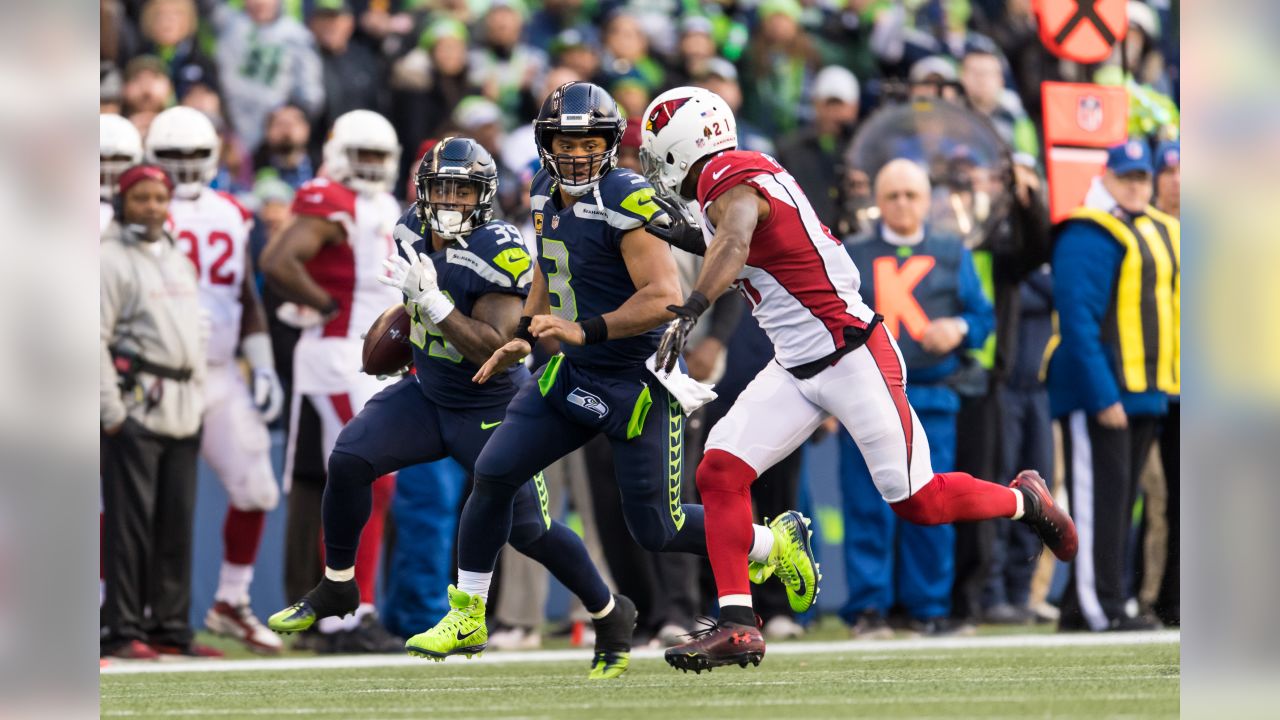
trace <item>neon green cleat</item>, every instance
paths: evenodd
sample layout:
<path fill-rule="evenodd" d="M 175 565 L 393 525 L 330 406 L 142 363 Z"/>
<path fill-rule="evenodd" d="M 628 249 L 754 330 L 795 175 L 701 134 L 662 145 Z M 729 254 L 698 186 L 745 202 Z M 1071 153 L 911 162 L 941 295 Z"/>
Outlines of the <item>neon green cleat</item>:
<path fill-rule="evenodd" d="M 600 652 L 595 655 L 592 668 L 588 676 L 588 680 L 607 679 L 615 679 L 623 675 L 629 667 L 629 653 L 610 653 Z"/>
<path fill-rule="evenodd" d="M 451 655 L 464 654 L 469 658 L 484 651 L 487 646 L 488 633 L 485 618 L 485 602 L 483 598 L 464 593 L 451 584 L 448 588 L 448 597 L 452 609 L 442 620 L 429 630 L 409 638 L 404 647 L 409 655 L 440 661 Z"/>
<path fill-rule="evenodd" d="M 810 541 L 812 533 L 808 526 L 811 521 L 795 510 L 781 514 L 769 526 L 774 536 L 774 544 L 768 564 L 784 584 L 791 609 L 796 612 L 806 612 L 813 604 L 819 589 L 818 584 L 821 579 L 820 568 L 814 557 Z"/>
<path fill-rule="evenodd" d="M 602 618 L 592 620 L 596 634 L 592 667 L 588 676 L 589 680 L 615 679 L 623 675 L 629 667 L 629 660 L 633 634 L 635 630 L 638 614 L 635 604 L 626 596 L 614 594 L 615 606 L 612 612 Z"/>
<path fill-rule="evenodd" d="M 774 566 L 769 563 L 761 563 L 753 561 L 749 561 L 748 573 L 750 582 L 754 584 L 763 584 L 774 574 Z"/>
<path fill-rule="evenodd" d="M 317 586 L 307 593 L 296 603 L 268 617 L 268 627 L 277 633 L 288 634 L 305 630 L 311 627 L 318 619 L 331 616 L 342 617 L 356 611 L 360 601 L 359 590 L 354 580 L 338 582 L 324 577 Z"/>

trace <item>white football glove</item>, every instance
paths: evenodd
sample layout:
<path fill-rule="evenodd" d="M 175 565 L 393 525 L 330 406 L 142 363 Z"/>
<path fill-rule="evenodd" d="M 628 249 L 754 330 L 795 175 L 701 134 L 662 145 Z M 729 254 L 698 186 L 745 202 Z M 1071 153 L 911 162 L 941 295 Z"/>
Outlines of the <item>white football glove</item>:
<path fill-rule="evenodd" d="M 274 366 L 274 359 L 269 337 L 266 333 L 252 333 L 241 340 L 241 351 L 251 368 L 251 389 L 253 401 L 265 423 L 270 423 L 278 417 L 283 407 L 284 395 L 283 388 Z"/>
<path fill-rule="evenodd" d="M 432 322 L 439 323 L 454 309 L 454 305 L 438 288 L 436 270 L 432 261 L 426 254 L 415 251 L 408 240 L 401 240 L 400 245 L 410 260 L 398 254 L 388 257 L 383 264 L 385 273 L 378 276 L 378 280 L 385 285 L 400 290 L 407 299 L 426 311 Z"/>

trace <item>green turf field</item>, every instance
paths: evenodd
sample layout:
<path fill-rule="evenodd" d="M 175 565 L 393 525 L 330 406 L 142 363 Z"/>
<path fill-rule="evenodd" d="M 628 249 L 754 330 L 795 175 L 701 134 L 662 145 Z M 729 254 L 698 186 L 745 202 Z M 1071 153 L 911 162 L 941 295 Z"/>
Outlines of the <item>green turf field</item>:
<path fill-rule="evenodd" d="M 102 675 L 101 708 L 103 717 L 251 717 L 298 716 L 356 718 L 403 717 L 485 718 L 772 718 L 787 719 L 895 717 L 1176 717 L 1179 710 L 1179 643 L 1162 643 L 1096 646 L 975 648 L 901 650 L 872 648 L 768 656 L 759 668 L 723 668 L 699 675 L 676 672 L 654 657 L 634 660 L 632 670 L 621 681 L 586 683 L 587 662 L 499 662 L 477 659 L 383 667 Z"/>

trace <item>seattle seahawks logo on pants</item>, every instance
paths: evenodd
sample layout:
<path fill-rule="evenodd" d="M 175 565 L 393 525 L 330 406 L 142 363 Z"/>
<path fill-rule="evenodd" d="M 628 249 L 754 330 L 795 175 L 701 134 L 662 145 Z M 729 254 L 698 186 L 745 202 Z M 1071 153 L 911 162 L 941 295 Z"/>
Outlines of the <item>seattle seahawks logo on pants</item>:
<path fill-rule="evenodd" d="M 567 399 L 569 402 L 593 413 L 602 418 L 608 414 L 609 410 L 608 406 L 597 396 L 578 387 L 568 394 Z"/>

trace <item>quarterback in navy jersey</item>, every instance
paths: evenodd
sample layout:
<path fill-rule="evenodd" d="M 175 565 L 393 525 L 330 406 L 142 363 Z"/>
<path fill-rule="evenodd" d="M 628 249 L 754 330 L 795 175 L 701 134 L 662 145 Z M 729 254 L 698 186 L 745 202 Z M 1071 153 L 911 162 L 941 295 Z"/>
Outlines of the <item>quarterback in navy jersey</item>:
<path fill-rule="evenodd" d="M 636 541 L 647 550 L 707 554 L 701 505 L 681 504 L 684 412 L 681 404 L 645 364 L 655 355 L 662 332 L 656 329 L 672 317 L 668 307 L 681 297 L 677 269 L 669 248 L 655 234 L 671 230 L 673 210 L 660 205 L 649 182 L 638 174 L 615 168 L 617 150 L 626 125 L 609 93 L 590 83 L 572 82 L 548 95 L 535 122 L 535 136 L 543 166 L 530 188 L 538 257 L 523 318 L 513 340 L 497 349 L 475 378 L 486 385 L 528 355 L 535 338 L 555 338 L 563 347 L 510 402 L 503 426 L 497 429 L 476 462 L 475 490 L 465 504 L 459 528 L 459 590 L 470 593 L 486 592 L 499 551 L 510 533 L 511 505 L 526 476 L 568 454 L 602 432 L 610 440 L 626 524 Z M 751 558 L 767 578 L 775 549 L 798 541 L 757 525 L 759 540 Z M 621 672 L 629 660 L 622 649 L 595 658 L 601 673 Z"/>
<path fill-rule="evenodd" d="M 416 371 L 375 395 L 341 433 L 331 455 L 323 508 L 326 572 L 320 584 L 297 603 L 269 619 L 271 629 L 287 633 L 308 628 L 317 618 L 353 612 L 359 599 L 350 576 L 360 535 L 369 514 L 372 482 L 379 476 L 412 465 L 452 457 L 471 474 L 484 443 L 503 421 L 505 406 L 530 374 L 523 366 L 512 366 L 481 386 L 471 381 L 479 366 L 515 330 L 532 276 L 532 260 L 515 226 L 490 218 L 497 185 L 496 165 L 488 152 L 470 138 L 445 138 L 424 157 L 416 177 L 419 199 L 394 229 L 401 250 L 386 261 L 384 282 L 402 291 L 411 321 L 410 339 Z M 597 624 L 597 637 L 606 642 L 626 642 L 629 651 L 630 630 L 623 640 L 607 626 L 634 623 L 635 609 L 628 599 L 611 595 L 576 533 L 550 518 L 540 468 L 531 471 L 516 492 L 510 541 L 516 549 L 542 563 L 592 610 L 611 623 Z M 457 626 L 478 611 L 483 616 L 484 596 L 461 596 L 452 586 L 448 592 L 452 610 L 446 620 L 451 632 L 447 646 L 418 635 L 405 646 L 410 653 L 440 659 L 455 653 L 475 654 L 486 648 L 487 632 L 482 624 L 468 633 Z"/>

